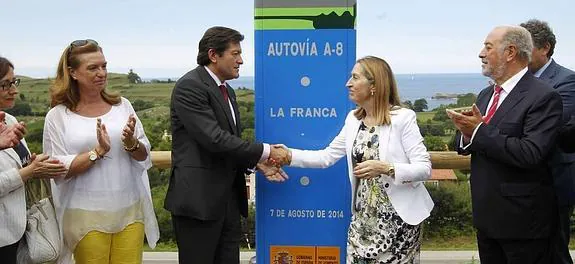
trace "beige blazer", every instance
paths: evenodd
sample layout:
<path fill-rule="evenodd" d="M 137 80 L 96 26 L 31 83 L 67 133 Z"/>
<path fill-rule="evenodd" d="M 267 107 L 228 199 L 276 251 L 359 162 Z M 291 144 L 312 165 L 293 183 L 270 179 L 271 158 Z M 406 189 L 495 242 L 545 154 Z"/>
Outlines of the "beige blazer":
<path fill-rule="evenodd" d="M 26 223 L 26 210 L 25 191 L 24 184 L 19 173 L 22 166 L 19 156 L 11 147 L 0 151 L 0 247 L 13 244 L 20 240 L 24 234 Z M 7 113 L 5 118 L 7 125 L 11 125 L 17 123 L 16 118 Z M 22 142 L 27 149 L 26 141 L 22 138 Z"/>
<path fill-rule="evenodd" d="M 434 204 L 430 196 L 422 182 L 431 177 L 431 166 L 430 157 L 425 146 L 417 124 L 415 112 L 405 108 L 399 108 L 391 112 L 391 124 L 377 127 L 379 138 L 379 156 L 380 160 L 393 163 L 395 170 L 395 179 L 385 175 L 381 175 L 386 183 L 383 187 L 386 191 L 394 208 L 400 217 L 408 224 L 417 225 L 429 216 Z M 348 172 L 352 193 L 348 194 L 352 202 L 352 213 L 354 212 L 355 196 L 354 192 L 358 182 L 357 178 L 353 175 L 351 153 L 354 141 L 358 132 L 360 124 L 351 111 L 347 116 L 344 126 L 326 149 L 316 151 L 292 149 L 292 167 L 323 168 L 333 165 L 343 156 L 347 156 Z"/>

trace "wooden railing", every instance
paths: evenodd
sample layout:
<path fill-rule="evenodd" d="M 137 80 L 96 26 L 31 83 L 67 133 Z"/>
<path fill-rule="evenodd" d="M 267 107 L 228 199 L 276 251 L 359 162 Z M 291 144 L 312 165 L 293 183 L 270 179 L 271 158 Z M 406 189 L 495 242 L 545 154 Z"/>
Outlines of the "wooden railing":
<path fill-rule="evenodd" d="M 435 169 L 470 169 L 470 156 L 461 156 L 456 154 L 458 153 L 451 151 L 430 151 L 432 166 Z M 151 153 L 153 165 L 158 168 L 171 168 L 171 151 L 152 151 Z"/>

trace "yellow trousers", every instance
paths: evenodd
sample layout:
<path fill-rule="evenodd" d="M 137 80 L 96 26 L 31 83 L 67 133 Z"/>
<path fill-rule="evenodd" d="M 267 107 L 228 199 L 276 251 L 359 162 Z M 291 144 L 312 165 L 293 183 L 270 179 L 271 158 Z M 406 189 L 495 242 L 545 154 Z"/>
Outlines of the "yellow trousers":
<path fill-rule="evenodd" d="M 138 264 L 142 263 L 142 256 L 144 237 L 144 225 L 141 223 L 132 223 L 119 233 L 105 233 L 97 231 L 91 231 L 83 237 L 74 250 L 74 259 L 77 264 Z"/>

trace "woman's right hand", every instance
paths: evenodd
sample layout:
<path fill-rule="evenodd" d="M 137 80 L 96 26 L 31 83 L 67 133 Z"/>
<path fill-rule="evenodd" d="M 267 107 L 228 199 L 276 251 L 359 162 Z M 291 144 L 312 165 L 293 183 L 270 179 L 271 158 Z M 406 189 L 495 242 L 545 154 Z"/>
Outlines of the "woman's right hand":
<path fill-rule="evenodd" d="M 103 156 L 110 151 L 110 138 L 107 131 L 106 127 L 102 122 L 100 118 L 98 118 L 97 121 L 97 130 L 96 128 L 97 135 L 97 139 L 99 144 L 96 148 L 96 152 L 97 151 L 99 156 Z"/>
<path fill-rule="evenodd" d="M 63 163 L 58 160 L 54 159 L 50 159 L 48 155 L 42 154 L 32 154 L 28 165 L 20 170 L 21 177 L 25 180 L 32 178 L 52 178 L 56 179 L 65 177 L 68 171 Z"/>

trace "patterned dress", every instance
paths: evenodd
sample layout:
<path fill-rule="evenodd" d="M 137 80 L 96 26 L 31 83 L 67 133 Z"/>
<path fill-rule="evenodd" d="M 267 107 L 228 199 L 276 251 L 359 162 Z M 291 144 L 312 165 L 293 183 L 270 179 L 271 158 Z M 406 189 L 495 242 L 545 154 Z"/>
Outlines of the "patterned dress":
<path fill-rule="evenodd" d="M 347 255 L 348 263 L 357 264 L 386 264 L 397 263 L 418 264 L 420 247 L 420 225 L 413 226 L 406 223 L 401 219 L 393 207 L 388 197 L 385 189 L 390 186 L 380 177 L 360 180 L 354 195 L 356 195 L 355 209 L 348 232 Z M 379 160 L 379 139 L 375 127 L 368 127 L 362 122 L 353 145 L 352 154 L 353 165 L 368 160 Z"/>

